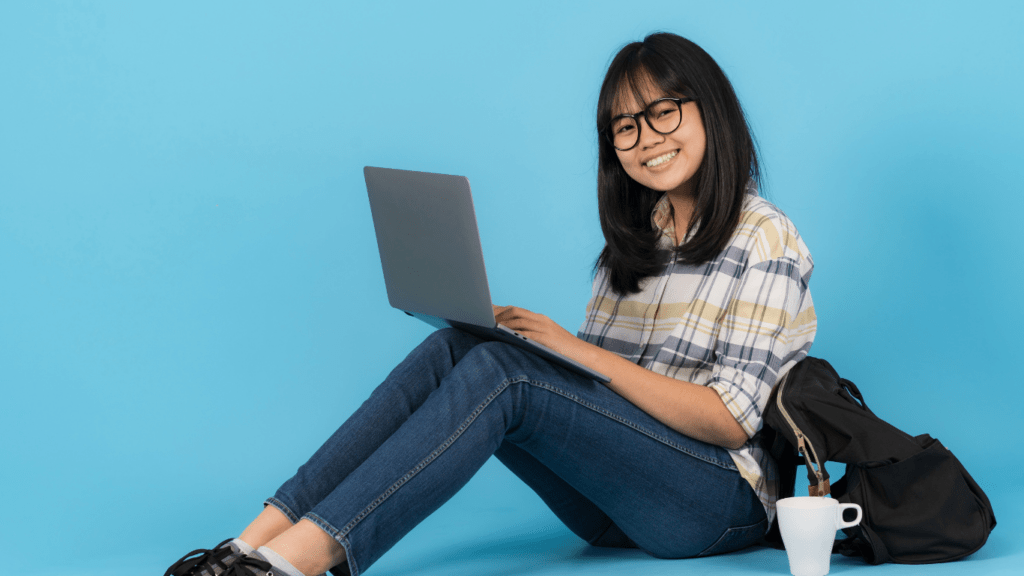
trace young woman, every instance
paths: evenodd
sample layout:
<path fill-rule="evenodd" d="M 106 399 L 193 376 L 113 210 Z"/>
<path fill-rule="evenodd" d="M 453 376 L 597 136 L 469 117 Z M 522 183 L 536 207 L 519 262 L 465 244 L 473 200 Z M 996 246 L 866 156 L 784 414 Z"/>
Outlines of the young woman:
<path fill-rule="evenodd" d="M 758 162 L 744 114 L 724 73 L 704 50 L 680 36 L 660 33 L 624 47 L 611 63 L 600 92 L 596 119 L 600 138 L 598 186 L 600 220 L 605 239 L 584 324 L 576 337 L 544 316 L 515 307 L 495 307 L 497 321 L 612 378 L 605 386 L 504 343 L 483 341 L 454 329 L 437 331 L 416 348 L 275 495 L 239 537 L 185 556 L 164 575 L 238 576 L 360 574 L 412 528 L 451 497 L 493 455 L 534 490 L 572 531 L 594 546 L 637 547 L 656 557 L 677 558 L 717 554 L 744 548 L 764 535 L 775 512 L 774 464 L 759 444 L 760 418 L 772 387 L 809 351 L 817 326 L 808 285 L 814 263 L 792 222 L 757 194 Z"/>

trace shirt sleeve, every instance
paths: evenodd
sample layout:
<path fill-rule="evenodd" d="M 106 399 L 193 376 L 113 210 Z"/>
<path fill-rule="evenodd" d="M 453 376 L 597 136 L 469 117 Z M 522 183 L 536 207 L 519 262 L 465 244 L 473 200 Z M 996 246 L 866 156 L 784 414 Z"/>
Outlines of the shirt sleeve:
<path fill-rule="evenodd" d="M 740 278 L 738 286 L 720 319 L 720 330 L 715 346 L 715 363 L 710 380 L 705 384 L 717 392 L 730 412 L 750 438 L 762 427 L 762 415 L 772 388 L 783 374 L 807 355 L 816 331 L 816 318 L 807 282 L 810 276 L 810 264 L 787 256 L 763 261 L 747 269 Z"/>

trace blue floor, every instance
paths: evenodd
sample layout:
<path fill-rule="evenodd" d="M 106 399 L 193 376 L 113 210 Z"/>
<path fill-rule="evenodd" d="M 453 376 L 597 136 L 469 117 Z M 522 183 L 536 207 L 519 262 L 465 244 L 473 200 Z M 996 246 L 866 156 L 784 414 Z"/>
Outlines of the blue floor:
<path fill-rule="evenodd" d="M 589 574 L 664 576 L 686 574 L 789 574 L 784 551 L 757 547 L 718 557 L 672 561 L 655 559 L 635 550 L 609 550 L 589 547 L 558 523 L 532 495 L 515 493 L 496 500 L 485 497 L 487 482 L 505 486 L 502 470 L 491 462 L 471 483 L 475 489 L 465 490 L 419 526 L 366 572 L 370 576 L 499 576 L 506 575 L 553 576 Z M 1019 498 L 1020 490 L 1011 486 L 988 490 L 999 523 L 983 549 L 966 559 L 952 563 L 917 566 L 901 565 L 869 566 L 860 560 L 834 555 L 830 574 L 915 575 L 985 575 L 1024 575 L 1024 521 L 1020 520 L 1024 507 Z M 217 542 L 196 541 L 195 535 L 183 534 L 178 542 L 153 542 L 151 547 L 111 557 L 78 559 L 73 565 L 40 567 L 39 571 L 19 570 L 17 576 L 159 576 L 176 559 L 193 548 L 212 545 Z"/>

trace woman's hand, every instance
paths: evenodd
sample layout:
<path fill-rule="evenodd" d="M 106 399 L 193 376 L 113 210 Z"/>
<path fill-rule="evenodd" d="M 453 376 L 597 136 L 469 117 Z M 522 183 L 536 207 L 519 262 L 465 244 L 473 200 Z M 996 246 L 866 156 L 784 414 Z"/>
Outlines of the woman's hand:
<path fill-rule="evenodd" d="M 571 350 L 583 342 L 570 333 L 546 316 L 522 308 L 511 306 L 493 306 L 495 317 L 497 322 L 557 352 L 572 357 Z"/>

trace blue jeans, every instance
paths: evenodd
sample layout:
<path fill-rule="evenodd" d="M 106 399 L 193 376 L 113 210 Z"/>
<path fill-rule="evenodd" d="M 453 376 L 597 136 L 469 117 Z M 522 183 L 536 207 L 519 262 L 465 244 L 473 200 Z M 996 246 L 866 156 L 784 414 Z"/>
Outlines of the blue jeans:
<path fill-rule="evenodd" d="M 348 562 L 332 569 L 333 574 L 358 576 L 410 530 L 452 497 L 493 454 L 537 493 L 568 528 L 594 546 L 637 547 L 656 557 L 677 558 L 717 554 L 744 548 L 764 535 L 767 525 L 764 509 L 748 483 L 741 477 L 727 451 L 673 431 L 603 385 L 505 343 L 486 342 L 458 330 L 448 329 L 433 333 L 401 362 L 353 415 L 323 445 L 266 503 L 275 506 L 294 522 L 306 517 L 344 546 Z"/>

